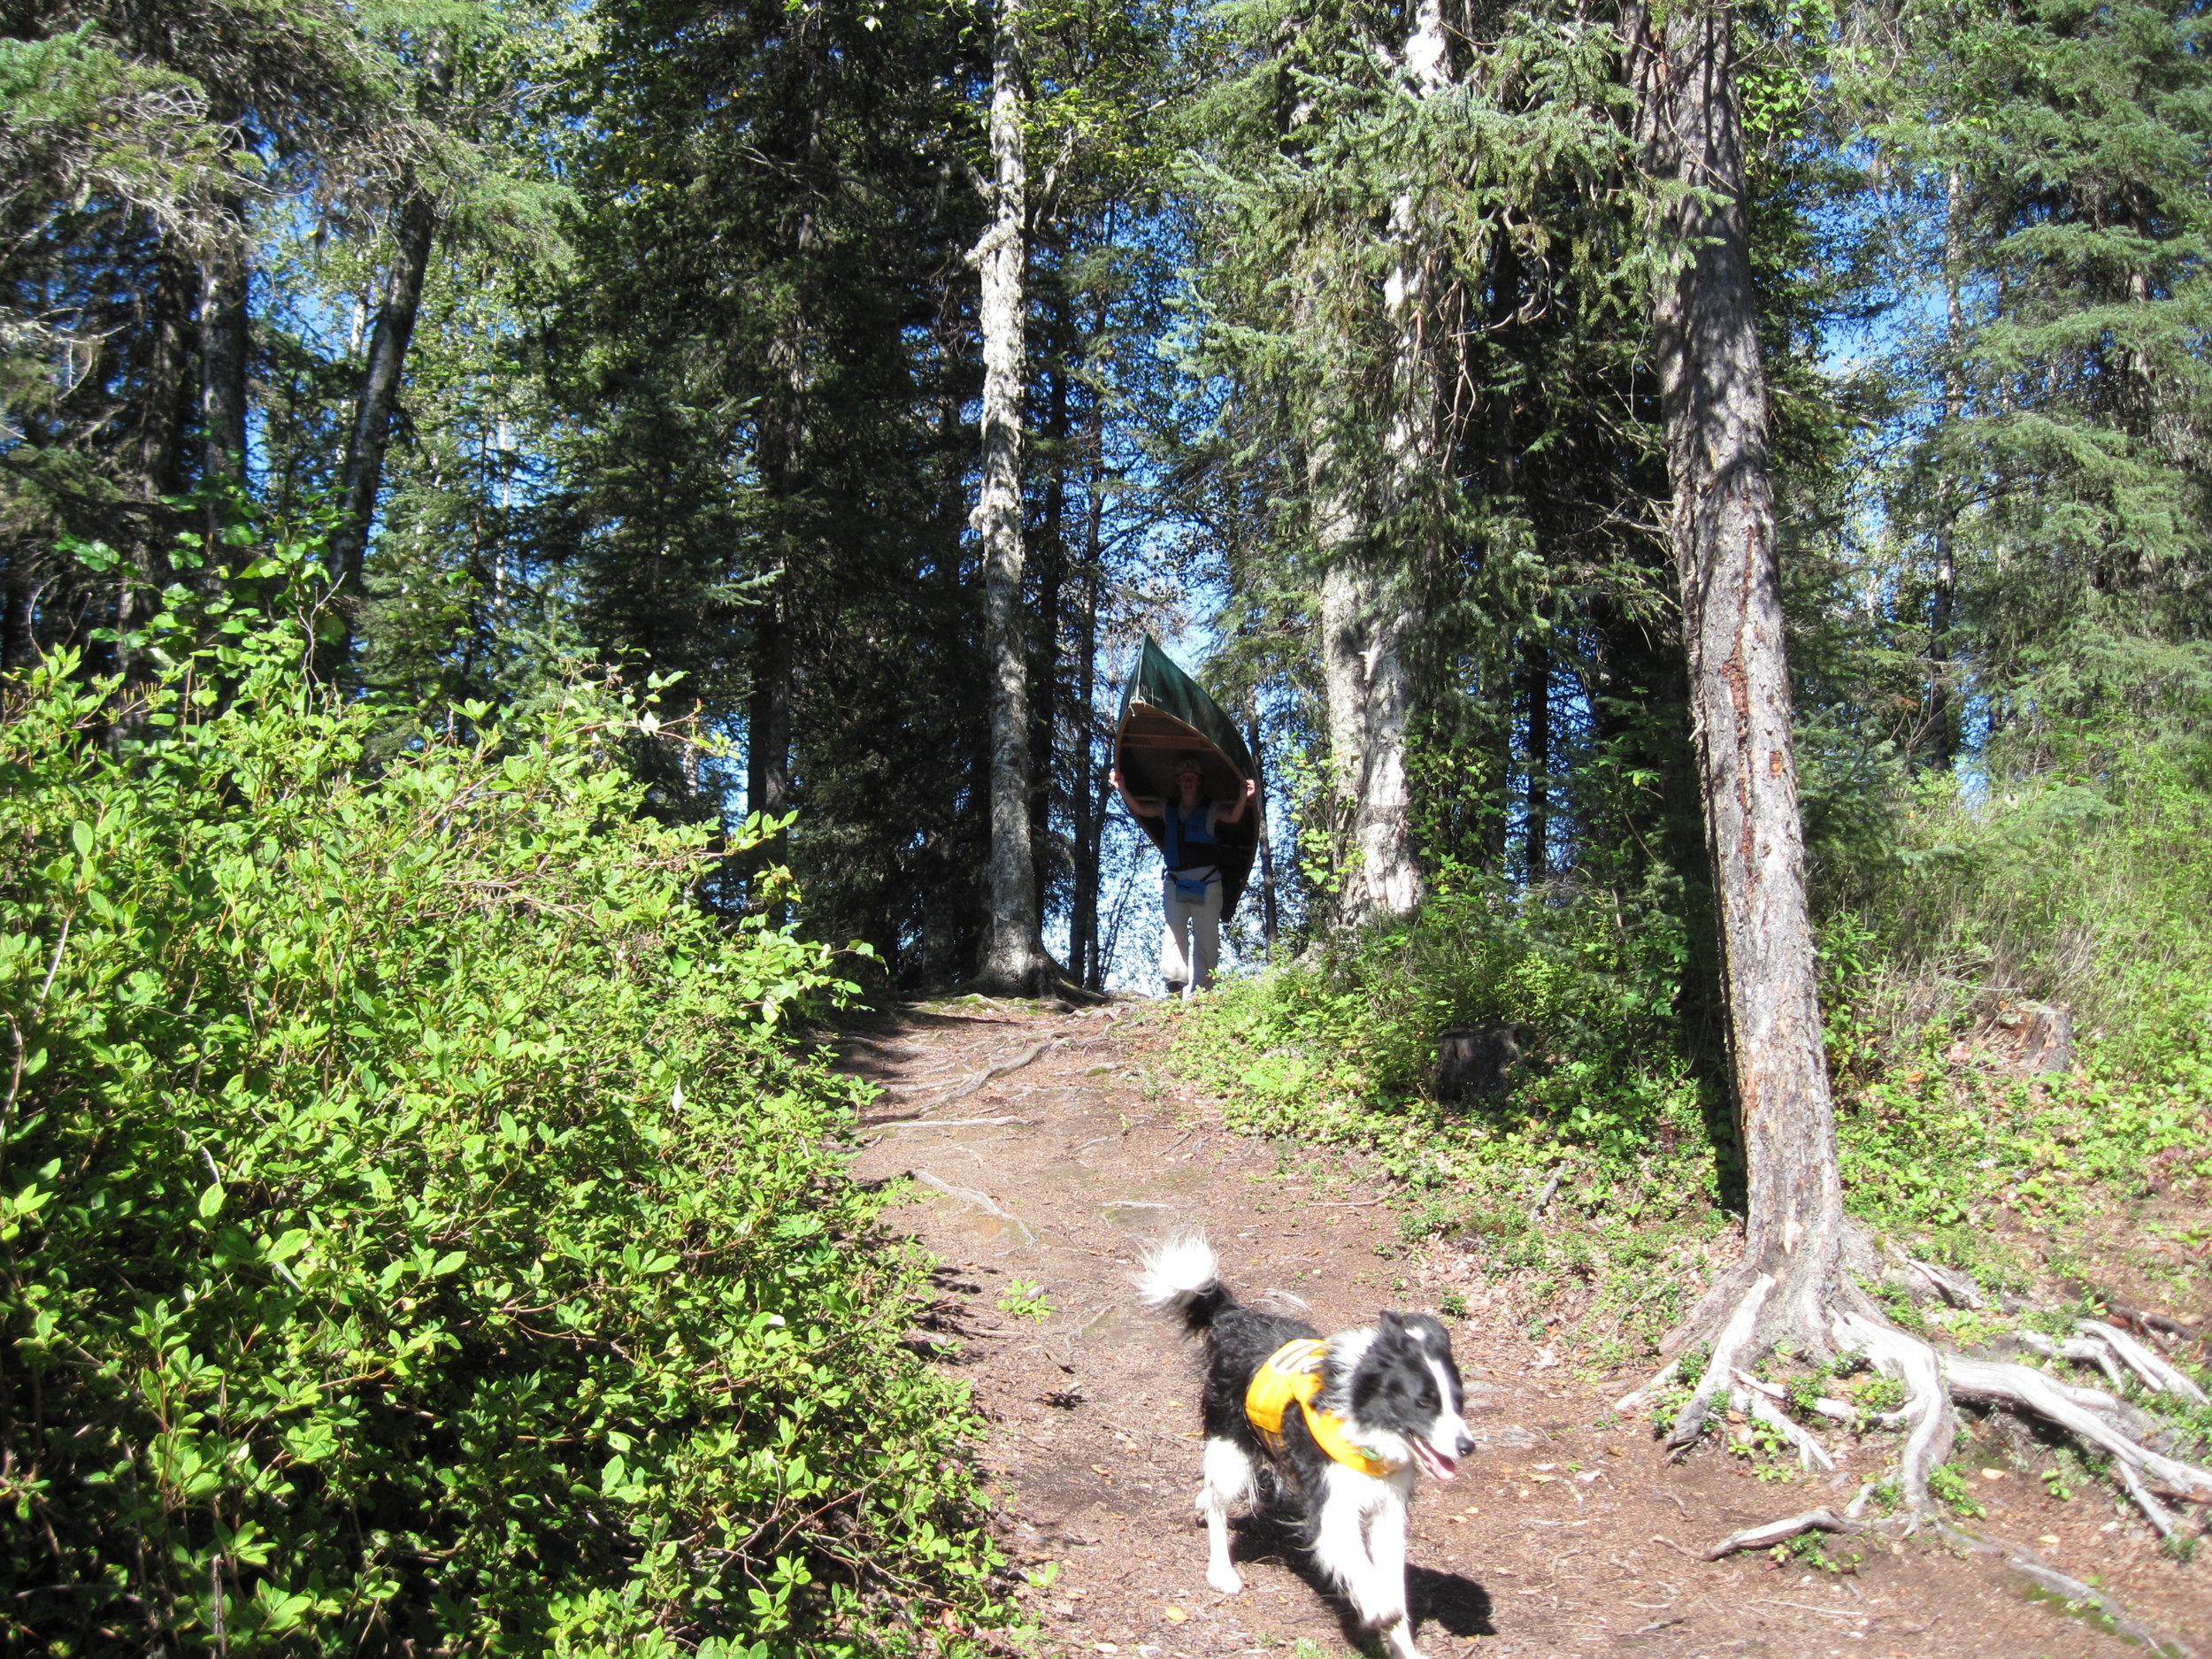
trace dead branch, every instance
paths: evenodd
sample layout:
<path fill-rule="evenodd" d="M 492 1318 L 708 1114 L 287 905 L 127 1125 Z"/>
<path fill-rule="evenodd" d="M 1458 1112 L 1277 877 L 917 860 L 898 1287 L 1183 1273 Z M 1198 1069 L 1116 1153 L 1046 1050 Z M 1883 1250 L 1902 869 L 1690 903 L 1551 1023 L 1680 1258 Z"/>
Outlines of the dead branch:
<path fill-rule="evenodd" d="M 1843 1517 L 1824 1507 L 1784 1519 L 1740 1530 L 1705 1550 L 1701 1559 L 1716 1562 L 1738 1550 L 1767 1548 L 1811 1530 L 1837 1534 L 1855 1534 L 1867 1530 L 1863 1524 Z"/>
<path fill-rule="evenodd" d="M 2177 1394 L 2200 1408 L 2212 1402 L 2203 1389 L 2161 1356 L 2113 1325 L 2093 1320 L 2077 1321 L 2077 1329 L 2085 1335 L 2105 1341 L 2123 1362 L 2138 1373 L 2153 1391 Z"/>

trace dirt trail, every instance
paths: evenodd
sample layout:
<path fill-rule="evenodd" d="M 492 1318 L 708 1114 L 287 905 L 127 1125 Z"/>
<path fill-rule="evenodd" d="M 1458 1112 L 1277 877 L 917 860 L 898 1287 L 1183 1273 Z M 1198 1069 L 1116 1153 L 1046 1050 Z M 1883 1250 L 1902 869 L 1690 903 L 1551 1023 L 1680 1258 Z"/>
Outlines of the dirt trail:
<path fill-rule="evenodd" d="M 1049 1653 L 1099 1652 L 1163 1659 L 1272 1652 L 1341 1655 L 1360 1646 L 1340 1608 L 1279 1529 L 1246 1523 L 1235 1548 L 1248 1588 L 1225 1598 L 1205 1585 L 1203 1535 L 1191 1509 L 1198 1463 L 1194 1351 L 1133 1302 L 1128 1279 L 1141 1240 L 1202 1224 L 1240 1295 L 1289 1293 L 1325 1333 L 1371 1320 L 1381 1306 L 1436 1309 L 1423 1263 L 1404 1259 L 1385 1187 L 1353 1159 L 1228 1133 L 1216 1107 L 1176 1087 L 1164 1068 L 1173 1010 L 1137 1003 L 1067 1015 L 968 1001 L 907 1010 L 843 1041 L 848 1068 L 887 1086 L 855 1172 L 866 1179 L 912 1173 L 920 1202 L 891 1213 L 943 1263 L 931 1325 L 991 1426 L 984 1455 L 1014 1559 L 1049 1585 L 1030 1592 Z M 1581 1382 L 1497 1313 L 1450 1320 L 1482 1441 L 1453 1483 L 1422 1482 L 1412 1513 L 1410 1596 L 1427 1655 L 1634 1653 L 1658 1656 L 2099 1659 L 2145 1649 L 2026 1595 L 2024 1580 L 1988 1558 L 1961 1559 L 1931 1545 L 1843 1540 L 1863 1557 L 1849 1576 L 1747 1555 L 1707 1564 L 1696 1552 L 1733 1528 L 1845 1499 L 1878 1471 L 1879 1448 L 1847 1446 L 1839 1475 L 1757 1483 L 1742 1460 L 1708 1453 L 1671 1468 L 1641 1425 L 1615 1425 L 1606 1404 L 1635 1379 Z M 2212 1573 L 2158 1559 L 2100 1493 L 2058 1503 L 2016 1470 L 1986 1483 L 1987 1532 L 2036 1549 L 2061 1571 L 2097 1574 L 2139 1620 L 2212 1655 Z M 1037 1056 L 976 1087 L 981 1071 Z"/>

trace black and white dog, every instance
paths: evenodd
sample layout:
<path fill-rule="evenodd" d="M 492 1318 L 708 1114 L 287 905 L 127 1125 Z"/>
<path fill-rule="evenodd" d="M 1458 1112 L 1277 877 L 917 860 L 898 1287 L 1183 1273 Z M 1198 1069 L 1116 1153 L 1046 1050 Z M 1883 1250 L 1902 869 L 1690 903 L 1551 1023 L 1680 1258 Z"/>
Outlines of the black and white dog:
<path fill-rule="evenodd" d="M 1463 1393 L 1444 1326 L 1432 1317 L 1384 1312 L 1376 1325 L 1342 1333 L 1324 1341 L 1307 1324 L 1241 1306 L 1220 1279 L 1217 1254 L 1201 1234 L 1147 1248 L 1137 1279 L 1141 1300 L 1207 1338 L 1208 1363 L 1202 1401 L 1206 1442 L 1197 1508 L 1210 1532 L 1209 1584 L 1226 1594 L 1243 1588 L 1228 1552 L 1227 1506 L 1252 1497 L 1258 1459 L 1291 1476 L 1304 1502 L 1304 1536 L 1317 1565 L 1344 1592 L 1364 1626 L 1380 1632 L 1397 1659 L 1419 1659 L 1407 1614 L 1405 1570 L 1407 1511 L 1417 1469 L 1448 1480 L 1474 1441 L 1463 1419 Z"/>

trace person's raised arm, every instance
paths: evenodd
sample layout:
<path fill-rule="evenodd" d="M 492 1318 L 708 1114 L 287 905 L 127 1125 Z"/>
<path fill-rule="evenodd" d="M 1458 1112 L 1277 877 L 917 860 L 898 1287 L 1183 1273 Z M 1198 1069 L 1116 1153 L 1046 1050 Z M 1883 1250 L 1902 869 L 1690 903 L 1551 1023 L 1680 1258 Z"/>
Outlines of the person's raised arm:
<path fill-rule="evenodd" d="M 1117 767 L 1110 773 L 1110 780 L 1127 810 L 1133 815 L 1141 818 L 1161 818 L 1164 816 L 1164 803 L 1160 798 L 1133 796 L 1127 789 Z"/>
<path fill-rule="evenodd" d="M 1256 795 L 1256 786 L 1255 780 L 1246 779 L 1233 808 L 1216 808 L 1216 822 L 1232 824 L 1241 822 L 1249 803 Z"/>

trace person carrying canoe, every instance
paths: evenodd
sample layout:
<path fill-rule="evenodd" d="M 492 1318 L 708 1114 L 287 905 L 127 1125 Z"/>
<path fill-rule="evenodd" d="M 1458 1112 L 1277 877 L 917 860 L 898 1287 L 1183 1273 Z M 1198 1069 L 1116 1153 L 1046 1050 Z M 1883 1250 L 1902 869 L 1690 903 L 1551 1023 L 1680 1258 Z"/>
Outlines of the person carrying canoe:
<path fill-rule="evenodd" d="M 1164 818 L 1166 869 L 1164 879 L 1164 925 L 1161 968 L 1168 995 L 1179 996 L 1210 987 L 1217 966 L 1224 889 L 1219 868 L 1207 859 L 1207 849 L 1217 844 L 1217 826 L 1240 822 L 1257 787 L 1248 778 L 1233 805 L 1225 807 L 1201 796 L 1202 767 L 1195 758 L 1185 756 L 1175 763 L 1176 796 L 1170 800 L 1131 795 L 1116 769 L 1110 778 L 1126 809 L 1137 818 Z"/>

